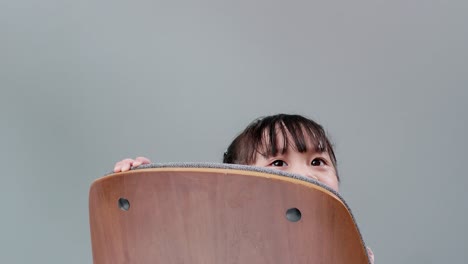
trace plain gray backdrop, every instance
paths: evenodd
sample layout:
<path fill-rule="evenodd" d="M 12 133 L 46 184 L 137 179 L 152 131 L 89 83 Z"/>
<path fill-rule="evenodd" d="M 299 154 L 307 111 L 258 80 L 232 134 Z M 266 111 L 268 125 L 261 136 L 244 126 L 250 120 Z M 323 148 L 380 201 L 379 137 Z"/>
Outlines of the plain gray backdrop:
<path fill-rule="evenodd" d="M 373 249 L 378 263 L 465 263 L 468 258 L 468 232 L 465 224 L 468 220 L 466 158 L 468 127 L 468 15 L 468 1 L 403 0 L 233 1 L 110 1 L 2 0 L 0 4 L 0 112 L 1 122 L 0 263 L 92 263 L 88 216 L 88 189 L 93 180 L 112 170 L 115 161 L 141 154 L 159 162 L 182 161 L 220 161 L 227 145 L 250 121 L 259 116 L 283 112 L 303 114 L 321 123 L 329 133 L 335 145 L 342 179 L 341 192 L 353 211 L 366 241 Z"/>

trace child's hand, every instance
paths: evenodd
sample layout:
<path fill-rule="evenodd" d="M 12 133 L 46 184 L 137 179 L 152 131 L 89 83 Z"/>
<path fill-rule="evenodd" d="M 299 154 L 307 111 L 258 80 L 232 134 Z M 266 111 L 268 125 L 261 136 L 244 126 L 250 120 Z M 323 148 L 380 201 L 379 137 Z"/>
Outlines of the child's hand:
<path fill-rule="evenodd" d="M 152 162 L 147 158 L 143 157 L 138 157 L 134 159 L 132 159 L 128 158 L 123 160 L 116 163 L 113 170 L 115 173 L 120 172 L 124 172 L 130 170 L 131 167 L 135 167 L 139 166 L 143 164 L 148 164 Z"/>

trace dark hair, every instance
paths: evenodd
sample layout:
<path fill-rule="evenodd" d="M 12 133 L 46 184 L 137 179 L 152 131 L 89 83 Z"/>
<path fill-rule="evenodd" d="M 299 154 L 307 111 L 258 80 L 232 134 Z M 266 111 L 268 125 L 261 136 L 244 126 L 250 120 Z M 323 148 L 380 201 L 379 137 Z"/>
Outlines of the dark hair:
<path fill-rule="evenodd" d="M 302 153 L 307 151 L 308 140 L 310 140 L 313 146 L 317 152 L 327 152 L 329 155 L 335 169 L 337 171 L 336 158 L 331 144 L 322 126 L 312 120 L 299 115 L 279 114 L 258 118 L 248 125 L 246 129 L 235 138 L 224 154 L 223 163 L 239 164 L 250 165 L 256 161 L 256 154 L 259 153 L 264 156 L 269 157 L 276 156 L 280 150 L 283 154 L 289 146 Z M 281 133 L 284 140 L 283 146 L 278 146 L 277 137 L 277 133 Z M 288 132 L 294 142 L 289 142 Z"/>

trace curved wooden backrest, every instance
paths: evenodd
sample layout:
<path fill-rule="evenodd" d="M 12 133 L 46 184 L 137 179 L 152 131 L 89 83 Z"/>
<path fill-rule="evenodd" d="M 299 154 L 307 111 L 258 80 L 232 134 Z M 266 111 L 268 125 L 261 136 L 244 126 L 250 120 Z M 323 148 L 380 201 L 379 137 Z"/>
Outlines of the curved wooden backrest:
<path fill-rule="evenodd" d="M 335 263 L 360 264 L 368 263 L 366 250 L 357 226 L 342 199 L 325 188 L 313 183 L 289 177 L 255 171 L 213 168 L 147 168 L 106 176 L 95 181 L 90 188 L 89 204 L 93 259 L 95 264 L 112 263 L 131 263 L 140 264 L 151 263 L 172 264 L 191 263 L 216 264 L 225 263 L 286 264 Z"/>

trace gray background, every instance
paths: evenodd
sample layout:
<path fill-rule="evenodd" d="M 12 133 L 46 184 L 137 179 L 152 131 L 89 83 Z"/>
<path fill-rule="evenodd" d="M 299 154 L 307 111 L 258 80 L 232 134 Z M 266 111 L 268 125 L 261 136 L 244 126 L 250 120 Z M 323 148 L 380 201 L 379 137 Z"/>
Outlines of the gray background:
<path fill-rule="evenodd" d="M 283 112 L 302 114 L 315 119 L 326 128 L 335 144 L 342 178 L 342 194 L 353 210 L 365 239 L 375 252 L 377 263 L 466 263 L 468 252 L 466 175 L 468 74 L 468 1 L 407 0 L 309 1 L 90 1 L 14 1 L 2 0 L 0 4 L 0 63 L 1 171 L 0 263 L 92 263 L 87 208 L 89 186 L 92 181 L 111 170 L 115 161 L 142 154 L 156 161 L 219 161 L 226 146 L 251 120 L 259 116 Z"/>

